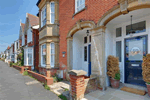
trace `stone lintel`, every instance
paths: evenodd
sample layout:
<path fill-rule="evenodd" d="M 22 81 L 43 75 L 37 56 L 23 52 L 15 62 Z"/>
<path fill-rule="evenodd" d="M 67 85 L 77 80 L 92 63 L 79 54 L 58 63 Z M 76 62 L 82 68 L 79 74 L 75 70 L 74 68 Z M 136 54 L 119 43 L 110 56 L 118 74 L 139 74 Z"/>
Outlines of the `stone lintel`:
<path fill-rule="evenodd" d="M 78 76 L 86 75 L 88 73 L 82 70 L 70 70 L 68 73 L 68 74 Z"/>

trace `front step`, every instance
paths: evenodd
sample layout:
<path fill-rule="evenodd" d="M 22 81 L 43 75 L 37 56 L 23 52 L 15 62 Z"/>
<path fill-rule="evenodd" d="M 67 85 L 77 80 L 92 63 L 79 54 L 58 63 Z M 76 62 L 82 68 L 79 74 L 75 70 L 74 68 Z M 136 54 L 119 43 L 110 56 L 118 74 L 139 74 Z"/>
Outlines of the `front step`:
<path fill-rule="evenodd" d="M 147 92 L 148 92 L 146 87 L 142 86 L 129 84 L 125 83 L 120 83 L 120 88 L 125 87 L 123 86 L 127 87 L 134 88 L 134 89 L 143 90 Z"/>

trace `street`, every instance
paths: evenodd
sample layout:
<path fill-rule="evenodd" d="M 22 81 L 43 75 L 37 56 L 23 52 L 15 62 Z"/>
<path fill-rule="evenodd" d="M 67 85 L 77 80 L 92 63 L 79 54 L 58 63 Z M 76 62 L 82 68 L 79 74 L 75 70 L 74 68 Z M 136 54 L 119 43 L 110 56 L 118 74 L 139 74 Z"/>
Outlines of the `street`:
<path fill-rule="evenodd" d="M 28 76 L 24 76 L 20 74 L 18 70 L 15 69 L 10 67 L 5 63 L 1 61 L 0 62 L 0 100 L 59 100 L 58 96 L 56 95 L 52 92 L 45 89 L 44 88 L 41 83 L 33 79 Z"/>

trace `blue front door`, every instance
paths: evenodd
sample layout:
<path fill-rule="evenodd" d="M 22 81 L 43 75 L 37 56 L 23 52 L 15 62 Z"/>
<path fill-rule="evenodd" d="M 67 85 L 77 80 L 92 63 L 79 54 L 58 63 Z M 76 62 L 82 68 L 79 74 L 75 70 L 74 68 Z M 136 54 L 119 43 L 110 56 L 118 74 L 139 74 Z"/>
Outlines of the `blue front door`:
<path fill-rule="evenodd" d="M 125 39 L 125 83 L 129 83 L 132 84 L 145 86 L 145 82 L 143 81 L 142 72 L 142 68 L 143 56 L 146 56 L 147 52 L 147 36 L 139 36 L 137 37 Z"/>
<path fill-rule="evenodd" d="M 89 44 L 88 47 L 88 72 L 89 70 L 88 75 L 89 77 L 91 74 L 91 44 Z"/>

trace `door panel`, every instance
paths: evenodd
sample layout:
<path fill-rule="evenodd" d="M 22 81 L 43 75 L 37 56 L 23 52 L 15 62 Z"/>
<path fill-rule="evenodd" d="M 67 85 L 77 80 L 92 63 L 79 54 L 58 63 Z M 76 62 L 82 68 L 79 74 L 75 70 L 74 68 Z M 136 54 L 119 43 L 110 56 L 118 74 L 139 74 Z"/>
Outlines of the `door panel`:
<path fill-rule="evenodd" d="M 143 81 L 142 74 L 142 68 L 143 56 L 146 56 L 147 52 L 147 36 L 140 36 L 136 37 L 127 39 L 125 39 L 125 82 L 127 83 L 139 85 L 145 86 L 145 82 Z"/>
<path fill-rule="evenodd" d="M 89 68 L 88 76 L 92 75 L 91 74 L 91 44 L 89 44 L 88 47 L 88 52 L 89 50 L 88 55 L 88 70 Z"/>

